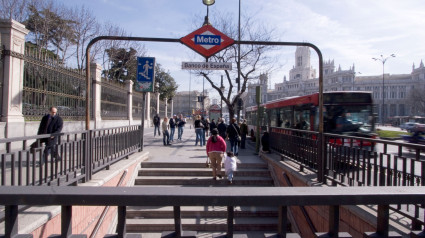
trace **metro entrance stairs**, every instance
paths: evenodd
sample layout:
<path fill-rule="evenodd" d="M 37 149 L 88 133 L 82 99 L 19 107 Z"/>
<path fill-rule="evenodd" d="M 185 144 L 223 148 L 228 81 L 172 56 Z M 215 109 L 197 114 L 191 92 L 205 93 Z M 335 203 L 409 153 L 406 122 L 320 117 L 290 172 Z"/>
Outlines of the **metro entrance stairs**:
<path fill-rule="evenodd" d="M 211 168 L 206 167 L 205 161 L 206 157 L 205 146 L 194 148 L 194 139 L 189 138 L 185 141 L 174 144 L 158 151 L 154 142 L 146 147 L 155 150 L 150 159 L 142 163 L 136 179 L 133 186 L 151 186 L 167 188 L 171 186 L 198 187 L 251 187 L 274 186 L 273 180 L 266 164 L 255 154 L 252 145 L 239 152 L 238 160 L 238 170 L 234 175 L 233 184 L 229 184 L 224 175 L 224 167 L 222 171 L 223 179 L 213 180 Z M 174 230 L 174 218 L 173 207 L 129 207 L 127 211 L 127 233 L 141 233 L 143 237 L 161 237 L 161 232 Z M 182 227 L 184 231 L 194 231 L 198 233 L 197 237 L 210 237 L 214 235 L 225 235 L 227 228 L 227 207 L 219 206 L 191 206 L 189 207 L 181 207 Z M 234 207 L 234 234 L 248 234 L 244 237 L 264 237 L 264 233 L 277 233 L 278 213 L 276 207 Z M 170 151 L 167 156 L 165 150 Z M 159 139 L 157 144 L 162 143 Z M 156 151 L 160 152 L 158 156 Z"/>

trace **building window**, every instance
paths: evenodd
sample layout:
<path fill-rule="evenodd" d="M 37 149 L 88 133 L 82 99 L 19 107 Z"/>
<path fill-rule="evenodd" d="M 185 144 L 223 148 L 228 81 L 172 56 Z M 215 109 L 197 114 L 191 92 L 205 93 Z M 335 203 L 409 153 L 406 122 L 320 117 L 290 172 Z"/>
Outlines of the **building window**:
<path fill-rule="evenodd" d="M 297 65 L 298 67 L 302 66 L 302 56 L 298 56 L 297 59 Z"/>
<path fill-rule="evenodd" d="M 406 115 L 405 110 L 405 105 L 404 104 L 400 104 L 399 107 L 399 115 L 401 116 L 405 116 Z"/>

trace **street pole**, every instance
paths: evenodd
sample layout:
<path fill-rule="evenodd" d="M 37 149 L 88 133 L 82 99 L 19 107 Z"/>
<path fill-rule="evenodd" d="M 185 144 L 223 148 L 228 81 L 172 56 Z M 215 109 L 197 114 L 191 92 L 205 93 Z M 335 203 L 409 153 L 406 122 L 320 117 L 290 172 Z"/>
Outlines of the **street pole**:
<path fill-rule="evenodd" d="M 140 135 L 140 145 L 139 152 L 143 151 L 144 143 L 144 122 L 145 118 L 146 102 L 146 92 L 143 92 L 142 104 L 143 108 L 141 118 L 141 124 Z"/>
<path fill-rule="evenodd" d="M 382 112 L 381 121 L 381 125 L 384 125 L 385 121 L 385 92 L 384 85 L 385 87 L 384 80 L 384 70 L 385 62 L 390 58 L 396 56 L 393 54 L 389 55 L 391 56 L 385 57 L 382 55 L 380 55 L 380 58 L 371 58 L 376 61 L 380 61 L 382 64 L 382 72 L 383 70 L 382 77 Z"/>
<path fill-rule="evenodd" d="M 239 0 L 238 20 L 238 60 L 237 64 L 238 72 L 238 92 L 236 93 L 240 94 L 240 82 L 241 84 L 240 77 L 241 72 L 240 65 L 241 58 L 240 53 L 240 49 L 241 31 L 241 19 L 240 21 L 241 15 L 241 0 Z M 237 119 L 239 123 L 240 117 L 240 113 L 239 100 L 237 103 Z"/>

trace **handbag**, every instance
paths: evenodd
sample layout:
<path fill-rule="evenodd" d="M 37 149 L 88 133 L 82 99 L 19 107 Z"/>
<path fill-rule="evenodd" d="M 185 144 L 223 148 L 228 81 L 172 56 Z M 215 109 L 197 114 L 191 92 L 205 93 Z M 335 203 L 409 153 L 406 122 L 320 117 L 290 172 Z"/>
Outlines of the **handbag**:
<path fill-rule="evenodd" d="M 208 156 L 207 155 L 206 163 L 206 167 L 209 168 L 210 166 L 210 161 Z"/>
<path fill-rule="evenodd" d="M 235 130 L 237 133 L 237 141 L 240 142 L 241 142 L 241 137 L 236 129 L 232 123 L 232 126 Z"/>

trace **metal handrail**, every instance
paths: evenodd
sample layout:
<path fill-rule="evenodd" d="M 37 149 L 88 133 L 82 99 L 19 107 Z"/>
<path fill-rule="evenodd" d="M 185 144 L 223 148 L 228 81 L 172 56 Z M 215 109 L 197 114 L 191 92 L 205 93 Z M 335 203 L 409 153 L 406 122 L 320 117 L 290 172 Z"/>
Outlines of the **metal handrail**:
<path fill-rule="evenodd" d="M 222 188 L 216 187 L 200 188 L 178 187 L 170 187 L 166 189 L 153 187 L 45 187 L 0 187 L 0 205 L 5 205 L 6 211 L 5 233 L 7 238 L 18 234 L 18 217 L 17 206 L 22 205 L 62 205 L 62 228 L 61 233 L 64 237 L 72 234 L 72 212 L 65 212 L 72 210 L 72 206 L 118 206 L 118 237 L 125 237 L 126 233 L 125 222 L 126 206 L 174 206 L 175 229 L 178 237 L 182 236 L 180 206 L 226 206 L 230 208 L 237 206 L 271 206 L 280 208 L 278 230 L 281 237 L 286 237 L 286 214 L 288 206 L 329 206 L 329 219 L 330 223 L 328 233 L 338 232 L 339 222 L 339 208 L 344 205 L 378 205 L 377 226 L 376 233 L 387 237 L 390 231 L 389 224 L 389 205 L 394 204 L 419 204 L 423 202 L 425 195 L 425 187 L 307 187 L 226 187 Z M 228 217 L 227 221 L 233 223 L 233 217 Z M 233 230 L 227 230 L 228 233 L 233 234 Z M 228 229 L 234 227 L 228 224 Z"/>

